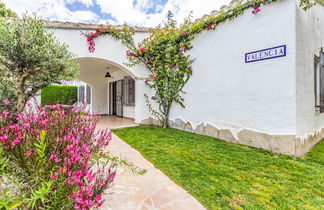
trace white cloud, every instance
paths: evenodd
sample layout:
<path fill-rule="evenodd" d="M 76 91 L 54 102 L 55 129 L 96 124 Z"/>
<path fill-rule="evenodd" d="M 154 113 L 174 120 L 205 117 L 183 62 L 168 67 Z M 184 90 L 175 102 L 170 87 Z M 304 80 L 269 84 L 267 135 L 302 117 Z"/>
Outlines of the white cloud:
<path fill-rule="evenodd" d="M 70 11 L 66 6 L 64 0 L 3 0 L 7 7 L 11 9 L 19 14 L 21 14 L 27 11 L 30 13 L 35 12 L 36 14 L 44 19 L 49 20 L 69 21 L 76 22 L 97 22 L 99 18 L 98 15 L 90 11 L 79 11 L 81 10 L 74 11 Z"/>
<path fill-rule="evenodd" d="M 64 0 L 67 2 L 65 3 L 72 4 L 76 2 L 79 2 L 87 6 L 88 7 L 93 5 L 93 1 L 91 0 Z"/>
<path fill-rule="evenodd" d="M 133 0 L 96 0 L 96 2 L 101 8 L 102 12 L 106 13 L 110 13 L 119 23 L 125 22 L 132 25 L 147 26 L 153 26 L 158 24 L 162 22 L 166 17 L 169 10 L 173 12 L 176 19 L 180 22 L 189 15 L 190 11 L 193 11 L 193 18 L 199 18 L 205 14 L 209 14 L 212 10 L 219 9 L 223 5 L 228 5 L 231 0 L 199 0 L 201 1 L 193 0 L 169 0 L 164 6 L 160 4 L 157 5 L 157 10 L 162 10 L 158 13 L 154 14 L 146 14 L 147 11 L 154 6 L 154 3 L 157 4 L 155 0 L 137 0 L 137 5 L 133 8 Z"/>
<path fill-rule="evenodd" d="M 7 7 L 20 14 L 27 10 L 30 12 L 35 12 L 44 19 L 51 20 L 81 22 L 104 23 L 107 21 L 100 18 L 100 14 L 96 14 L 90 10 L 86 11 L 76 10 L 78 11 L 72 11 L 67 8 L 65 4 L 72 4 L 76 2 L 82 3 L 87 7 L 94 6 L 94 2 L 100 7 L 102 13 L 110 14 L 116 21 L 108 20 L 111 24 L 122 24 L 125 22 L 131 25 L 144 26 L 154 26 L 166 19 L 169 10 L 173 12 L 175 18 L 180 22 L 189 15 L 190 11 L 193 11 L 193 18 L 195 19 L 207 14 L 225 4 L 229 4 L 230 0 L 169 0 L 164 6 L 161 2 L 161 0 L 136 0 L 137 4 L 133 6 L 134 0 L 3 0 Z"/>

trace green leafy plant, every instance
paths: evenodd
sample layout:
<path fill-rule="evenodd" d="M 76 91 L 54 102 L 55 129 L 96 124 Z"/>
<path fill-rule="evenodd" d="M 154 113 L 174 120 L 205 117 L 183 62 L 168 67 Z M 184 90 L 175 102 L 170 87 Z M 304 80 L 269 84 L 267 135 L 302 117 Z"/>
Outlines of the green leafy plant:
<path fill-rule="evenodd" d="M 0 170 L 1 174 L 5 172 L 7 168 L 9 160 L 8 159 L 8 158 L 3 155 L 3 149 L 4 148 L 0 147 Z"/>
<path fill-rule="evenodd" d="M 20 206 L 23 202 L 24 201 L 19 200 L 19 197 L 15 195 L 12 194 L 9 189 L 5 188 L 2 193 L 2 194 L 0 198 L 0 210 L 5 210 L 14 209 Z"/>
<path fill-rule="evenodd" d="M 41 104 L 44 105 L 51 105 L 58 104 L 71 105 L 77 102 L 77 95 L 78 91 L 76 86 L 56 85 L 50 85 L 47 87 L 42 89 L 41 92 Z"/>
<path fill-rule="evenodd" d="M 5 18 L 14 17 L 14 18 L 17 17 L 17 14 L 11 10 L 6 8 L 4 2 L 3 4 L 0 0 L 0 18 L 3 17 Z"/>
<path fill-rule="evenodd" d="M 306 11 L 312 7 L 316 5 L 316 1 L 312 0 L 301 0 L 299 6 L 301 7 Z"/>
<path fill-rule="evenodd" d="M 46 139 L 46 131 L 42 130 L 40 134 L 40 138 L 35 141 L 34 143 L 39 160 L 39 164 L 45 164 L 47 160 L 46 153 L 45 154 L 47 146 L 47 145 L 45 141 Z"/>
<path fill-rule="evenodd" d="M 42 185 L 40 187 L 40 188 L 36 190 L 31 189 L 31 195 L 29 199 L 27 199 L 27 207 L 33 209 L 37 206 L 42 206 L 46 207 L 46 203 L 50 202 L 49 201 L 48 195 L 51 191 L 52 183 L 53 185 L 53 180 L 50 180 L 40 184 Z M 49 205 L 48 207 L 50 207 Z"/>

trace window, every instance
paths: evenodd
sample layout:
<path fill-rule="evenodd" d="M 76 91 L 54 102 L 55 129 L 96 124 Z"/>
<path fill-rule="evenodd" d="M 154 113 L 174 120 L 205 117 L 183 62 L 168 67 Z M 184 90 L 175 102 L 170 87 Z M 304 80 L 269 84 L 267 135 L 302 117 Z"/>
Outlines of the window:
<path fill-rule="evenodd" d="M 324 112 L 324 54 L 323 49 L 322 49 L 319 54 L 319 56 L 315 56 L 314 59 L 314 75 L 315 81 L 314 80 L 315 99 L 315 104 L 316 110 L 320 111 L 321 113 Z"/>
<path fill-rule="evenodd" d="M 130 77 L 124 77 L 124 105 L 127 106 L 134 106 L 135 104 L 135 80 Z"/>
<path fill-rule="evenodd" d="M 86 100 L 87 104 L 91 104 L 91 87 L 88 85 L 86 85 Z"/>
<path fill-rule="evenodd" d="M 79 102 L 84 103 L 85 101 L 84 102 L 85 98 L 85 88 L 82 84 L 80 87 L 79 85 Z"/>

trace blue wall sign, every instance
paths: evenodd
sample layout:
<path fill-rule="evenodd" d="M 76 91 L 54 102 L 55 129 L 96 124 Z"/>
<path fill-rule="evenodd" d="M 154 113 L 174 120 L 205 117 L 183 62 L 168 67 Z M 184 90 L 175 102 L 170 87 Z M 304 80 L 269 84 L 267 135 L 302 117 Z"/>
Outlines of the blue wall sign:
<path fill-rule="evenodd" d="M 286 56 L 286 45 L 282 45 L 276 47 L 264 49 L 262 50 L 251 52 L 245 54 L 245 63 L 249 63 L 259 61 L 276 58 Z"/>

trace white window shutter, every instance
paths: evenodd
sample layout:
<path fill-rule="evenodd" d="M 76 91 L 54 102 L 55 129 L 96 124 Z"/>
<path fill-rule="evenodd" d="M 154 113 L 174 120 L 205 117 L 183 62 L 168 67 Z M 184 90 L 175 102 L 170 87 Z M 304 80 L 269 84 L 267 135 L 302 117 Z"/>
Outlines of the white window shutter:
<path fill-rule="evenodd" d="M 320 112 L 324 112 L 324 55 L 323 48 L 320 53 L 319 60 L 320 61 L 319 66 L 320 70 L 319 68 L 320 84 Z"/>

